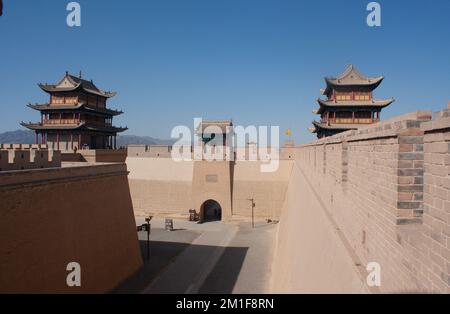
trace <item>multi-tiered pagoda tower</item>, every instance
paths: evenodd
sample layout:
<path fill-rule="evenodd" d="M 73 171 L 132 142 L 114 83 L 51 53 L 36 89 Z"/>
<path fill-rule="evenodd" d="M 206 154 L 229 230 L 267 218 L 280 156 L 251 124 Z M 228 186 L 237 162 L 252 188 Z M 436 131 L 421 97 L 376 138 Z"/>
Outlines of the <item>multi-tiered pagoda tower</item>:
<path fill-rule="evenodd" d="M 116 148 L 116 139 L 117 133 L 127 130 L 127 128 L 112 126 L 113 117 L 122 114 L 122 111 L 112 110 L 106 107 L 107 100 L 117 93 L 103 91 L 96 87 L 92 81 L 88 81 L 81 78 L 81 72 L 78 78 L 66 72 L 65 76 L 55 85 L 43 84 L 39 84 L 39 87 L 50 95 L 49 103 L 41 104 L 27 105 L 31 108 L 40 111 L 42 120 L 38 123 L 22 123 L 20 124 L 36 132 L 36 144 L 47 144 L 50 149 L 63 150 L 74 150 L 86 148 L 93 149 L 97 149 Z"/>
<path fill-rule="evenodd" d="M 326 100 L 320 99 L 317 100 L 321 108 L 313 111 L 314 114 L 319 114 L 321 118 L 319 122 L 313 120 L 313 127 L 309 129 L 312 133 L 316 133 L 318 138 L 335 135 L 335 134 L 380 121 L 380 111 L 394 102 L 394 99 L 376 100 L 373 97 L 373 92 L 380 84 L 384 78 L 383 76 L 377 77 L 366 77 L 357 71 L 353 65 L 350 65 L 343 74 L 336 78 L 325 78 L 326 85 L 326 89 L 321 89 L 321 93 L 326 96 Z"/>

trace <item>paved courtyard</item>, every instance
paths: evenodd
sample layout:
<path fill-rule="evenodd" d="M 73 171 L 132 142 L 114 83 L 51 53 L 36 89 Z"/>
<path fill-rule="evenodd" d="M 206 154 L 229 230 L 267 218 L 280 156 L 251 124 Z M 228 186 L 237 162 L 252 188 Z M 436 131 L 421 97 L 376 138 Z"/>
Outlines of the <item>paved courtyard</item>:
<path fill-rule="evenodd" d="M 115 293 L 173 293 L 177 294 L 190 293 L 263 293 L 268 292 L 275 232 L 276 225 L 258 222 L 253 229 L 250 222 L 235 222 L 231 223 L 215 222 L 200 224 L 183 220 L 174 220 L 174 232 L 164 231 L 164 219 L 153 219 L 150 246 L 150 258 L 147 260 L 147 232 L 138 232 L 144 264 L 141 270 L 116 289 Z M 136 222 L 139 226 L 144 220 L 138 218 Z"/>

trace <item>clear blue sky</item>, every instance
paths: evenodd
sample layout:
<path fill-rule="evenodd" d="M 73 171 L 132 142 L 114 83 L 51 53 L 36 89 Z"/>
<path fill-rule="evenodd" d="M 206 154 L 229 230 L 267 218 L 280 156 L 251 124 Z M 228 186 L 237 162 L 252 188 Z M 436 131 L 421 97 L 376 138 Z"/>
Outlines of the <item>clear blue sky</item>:
<path fill-rule="evenodd" d="M 382 1 L 382 28 L 369 28 L 366 23 L 368 0 L 171 0 L 149 1 L 81 0 L 82 14 L 82 28 L 69 28 L 66 24 L 66 6 L 69 0 L 5 0 L 5 14 L 0 19 L 0 132 L 19 129 L 19 121 L 39 120 L 38 113 L 26 107 L 27 102 L 46 102 L 49 98 L 36 86 L 38 82 L 56 83 L 67 70 L 75 74 L 82 70 L 84 78 L 93 79 L 100 88 L 117 91 L 119 95 L 110 100 L 109 107 L 125 110 L 125 114 L 116 120 L 116 124 L 129 126 L 128 134 L 169 138 L 172 127 L 179 124 L 192 125 L 194 117 L 215 118 L 233 118 L 237 125 L 275 125 L 292 128 L 295 140 L 304 142 L 314 138 L 307 130 L 315 116 L 310 112 L 318 106 L 315 101 L 324 85 L 323 76 L 339 75 L 350 62 L 366 75 L 387 77 L 375 94 L 378 98 L 395 97 L 397 101 L 382 113 L 384 118 L 420 109 L 441 110 L 450 101 L 450 0 L 414 1 Z"/>

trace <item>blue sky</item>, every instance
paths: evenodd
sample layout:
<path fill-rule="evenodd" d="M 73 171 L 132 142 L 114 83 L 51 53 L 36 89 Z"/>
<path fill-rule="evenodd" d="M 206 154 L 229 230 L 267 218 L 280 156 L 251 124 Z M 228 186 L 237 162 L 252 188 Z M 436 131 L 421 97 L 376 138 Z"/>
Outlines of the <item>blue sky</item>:
<path fill-rule="evenodd" d="M 384 75 L 385 80 L 375 93 L 377 98 L 395 97 L 397 101 L 381 114 L 385 118 L 420 109 L 441 110 L 449 102 L 450 70 L 450 0 L 417 1 L 395 0 L 378 1 L 382 8 L 382 27 L 369 29 L 366 22 L 368 0 L 162 0 L 158 1 L 140 0 L 119 1 L 95 0 L 78 1 L 82 9 L 82 28 L 69 28 L 66 24 L 66 0 L 5 0 L 5 14 L 0 19 L 0 132 L 19 129 L 19 121 L 38 121 L 38 113 L 26 107 L 27 102 L 46 102 L 49 97 L 36 86 L 38 82 L 56 83 L 67 71 L 77 73 L 82 70 L 84 78 L 93 80 L 100 88 L 117 91 L 118 95 L 109 101 L 109 106 L 126 111 L 114 124 L 129 126 L 128 134 L 168 138 L 174 125 L 192 125 L 194 117 L 218 119 L 232 118 L 239 125 L 278 125 L 283 129 L 290 127 L 297 142 L 304 142 L 315 138 L 307 130 L 315 116 L 310 112 L 318 106 L 315 100 L 320 96 L 319 89 L 324 86 L 323 76 L 339 75 L 351 62 L 363 73 L 371 76 Z"/>

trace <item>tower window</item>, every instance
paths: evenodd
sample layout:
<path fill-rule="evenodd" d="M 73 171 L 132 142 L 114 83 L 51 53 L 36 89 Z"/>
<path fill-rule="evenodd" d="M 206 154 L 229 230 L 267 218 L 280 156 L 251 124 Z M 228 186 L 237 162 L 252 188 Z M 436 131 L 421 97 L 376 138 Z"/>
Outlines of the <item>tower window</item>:
<path fill-rule="evenodd" d="M 370 97 L 370 93 L 355 93 L 355 100 L 358 101 L 367 101 L 371 99 Z"/>

